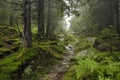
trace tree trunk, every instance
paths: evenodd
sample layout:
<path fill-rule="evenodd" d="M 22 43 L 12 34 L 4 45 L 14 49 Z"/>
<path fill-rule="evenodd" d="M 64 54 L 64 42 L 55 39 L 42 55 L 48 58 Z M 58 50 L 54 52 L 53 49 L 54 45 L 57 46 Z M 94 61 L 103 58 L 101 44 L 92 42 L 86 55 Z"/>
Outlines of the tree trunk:
<path fill-rule="evenodd" d="M 24 21 L 24 25 L 23 38 L 23 43 L 24 47 L 31 47 L 32 42 L 31 33 L 31 0 L 24 0 L 24 14 L 23 12 L 24 16 L 23 14 Z"/>
<path fill-rule="evenodd" d="M 115 10 L 116 23 L 117 33 L 120 34 L 120 20 L 119 17 L 120 19 L 119 14 L 120 14 L 119 7 L 119 0 L 114 0 Z"/>
<path fill-rule="evenodd" d="M 38 34 L 39 36 L 43 36 L 45 34 L 44 25 L 44 0 L 38 0 L 37 9 L 38 7 Z"/>
<path fill-rule="evenodd" d="M 51 0 L 48 0 L 48 15 L 47 19 L 48 17 L 47 22 L 46 34 L 47 38 L 49 37 L 50 33 L 51 21 Z"/>
<path fill-rule="evenodd" d="M 14 14 L 13 10 L 14 12 L 14 5 L 12 5 L 14 4 L 10 4 L 10 16 L 9 21 L 10 19 L 9 24 L 12 28 L 13 25 L 14 17 L 13 13 Z M 11 3 L 14 1 L 12 0 L 11 0 Z"/>

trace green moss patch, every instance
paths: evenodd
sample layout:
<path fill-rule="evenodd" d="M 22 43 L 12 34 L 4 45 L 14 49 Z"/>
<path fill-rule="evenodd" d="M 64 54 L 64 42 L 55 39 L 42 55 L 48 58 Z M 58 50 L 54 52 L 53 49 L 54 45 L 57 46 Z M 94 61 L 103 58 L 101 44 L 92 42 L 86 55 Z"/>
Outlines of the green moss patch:
<path fill-rule="evenodd" d="M 17 52 L 8 56 L 5 58 L 1 60 L 0 61 L 0 70 L 1 74 L 8 75 L 13 75 L 11 74 L 18 70 L 18 68 L 28 60 L 34 57 L 37 53 L 37 52 L 36 48 L 24 48 L 22 49 L 21 49 Z M 1 79 L 1 75 L 0 77 Z"/>
<path fill-rule="evenodd" d="M 56 52 L 51 52 L 52 55 L 57 58 L 63 58 L 63 55 Z"/>
<path fill-rule="evenodd" d="M 38 47 L 41 51 L 43 51 L 47 53 L 49 53 L 53 56 L 59 58 L 63 57 L 63 55 L 65 52 L 65 44 L 61 43 L 63 42 L 57 41 L 59 42 L 53 41 L 48 41 L 44 42 L 41 42 Z"/>
<path fill-rule="evenodd" d="M 47 72 L 51 66 L 53 66 L 58 60 L 59 59 L 63 58 L 65 51 L 65 46 L 62 42 L 58 41 L 47 41 L 41 42 L 38 44 L 34 43 L 32 48 L 21 48 L 19 47 L 17 51 L 18 52 L 14 52 L 13 48 L 14 49 L 16 49 L 18 46 L 19 42 L 16 42 L 20 40 L 15 41 L 17 40 L 12 40 L 12 38 L 10 42 L 12 42 L 14 46 L 13 45 L 10 49 L 6 48 L 1 48 L 1 51 L 7 51 L 12 50 L 12 54 L 8 55 L 4 58 L 0 60 L 0 80 L 11 80 L 11 76 L 12 78 L 15 74 L 17 70 L 19 70 L 20 67 L 28 62 L 28 61 L 31 62 L 31 61 L 34 57 L 38 58 L 39 59 L 34 59 L 35 61 L 34 65 L 36 65 L 36 68 L 38 64 L 39 66 L 44 68 L 46 70 L 41 69 L 44 71 L 43 73 Z M 39 52 L 39 50 L 43 52 L 43 54 L 40 53 L 41 54 L 38 54 Z M 44 59 L 45 57 L 45 61 L 41 61 Z M 39 55 L 39 56 L 36 57 L 36 55 Z M 3 75 L 5 76 L 2 76 Z"/>
<path fill-rule="evenodd" d="M 1 49 L 0 47 L 0 56 L 3 55 L 5 54 L 3 53 L 7 53 L 11 52 L 11 50 L 7 48 L 2 47 Z"/>

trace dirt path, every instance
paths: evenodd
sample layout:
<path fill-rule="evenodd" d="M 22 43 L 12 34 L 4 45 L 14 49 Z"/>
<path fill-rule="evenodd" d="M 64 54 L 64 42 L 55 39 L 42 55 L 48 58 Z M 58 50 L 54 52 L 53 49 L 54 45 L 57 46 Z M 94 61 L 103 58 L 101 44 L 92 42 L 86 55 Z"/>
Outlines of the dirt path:
<path fill-rule="evenodd" d="M 74 53 L 74 46 L 72 45 L 68 45 L 66 48 L 67 52 L 62 61 L 55 66 L 53 68 L 49 74 L 46 76 L 48 77 L 44 76 L 46 77 L 41 77 L 39 80 L 61 80 L 62 77 L 66 71 L 67 71 L 70 66 L 70 59 L 73 55 Z M 48 79 L 46 79 L 46 78 L 47 78 Z"/>

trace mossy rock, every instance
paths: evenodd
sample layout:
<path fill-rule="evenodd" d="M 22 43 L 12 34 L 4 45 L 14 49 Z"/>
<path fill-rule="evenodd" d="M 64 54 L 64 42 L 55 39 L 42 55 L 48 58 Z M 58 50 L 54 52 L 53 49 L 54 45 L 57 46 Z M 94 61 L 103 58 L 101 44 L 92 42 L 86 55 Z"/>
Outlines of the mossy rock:
<path fill-rule="evenodd" d="M 39 46 L 38 46 L 41 50 L 46 51 L 50 51 L 52 49 L 58 51 L 56 50 L 61 50 L 57 48 L 59 48 L 63 49 L 59 52 L 63 52 L 61 51 L 65 49 L 65 45 L 60 42 L 52 41 L 45 41 L 47 42 L 43 42 L 39 43 Z"/>
<path fill-rule="evenodd" d="M 18 38 L 14 38 L 16 39 L 9 39 L 4 41 L 7 43 L 13 45 L 19 44 L 20 43 L 20 39 Z"/>
<path fill-rule="evenodd" d="M 21 61 L 23 63 L 27 60 L 33 58 L 37 53 L 38 55 L 37 49 L 32 47 L 33 48 L 24 48 L 18 51 L 16 56 L 15 60 Z"/>
<path fill-rule="evenodd" d="M 5 43 L 4 42 L 3 47 L 0 48 L 0 57 L 3 58 L 17 51 L 18 51 L 20 46 L 18 44 L 10 45 Z"/>
<path fill-rule="evenodd" d="M 0 57 L 6 56 L 7 55 L 11 53 L 12 51 L 10 49 L 2 47 L 1 49 L 0 47 Z"/>
<path fill-rule="evenodd" d="M 46 41 L 44 42 L 40 42 L 40 44 L 38 45 L 36 45 L 31 48 L 19 48 L 19 49 L 18 51 L 14 53 L 9 55 L 3 59 L 0 60 L 0 72 L 4 74 L 5 75 L 7 75 L 11 77 L 12 76 L 14 76 L 14 74 L 18 69 L 19 71 L 20 66 L 24 65 L 24 64 L 28 63 L 28 60 L 31 64 L 31 60 L 37 56 L 39 52 L 38 53 L 38 48 L 46 54 L 42 54 L 46 57 L 47 55 L 47 60 L 48 60 L 46 64 L 53 65 L 57 60 L 62 58 L 63 56 L 62 52 L 64 52 L 61 50 L 66 50 L 62 47 L 65 46 L 60 42 L 57 43 L 56 41 Z M 14 46 L 10 48 L 12 49 L 16 48 L 18 45 L 19 44 L 14 44 Z M 56 42 L 57 44 L 57 46 L 60 46 L 60 50 L 59 51 L 59 47 L 56 47 Z M 12 43 L 16 43 L 17 42 L 13 40 Z M 5 80 L 11 80 L 9 78 L 9 77 Z M 4 80 L 6 79 L 2 79 Z M 54 48 L 56 49 L 53 49 Z"/>
<path fill-rule="evenodd" d="M 10 51 L 10 49 L 3 47 L 1 48 L 0 49 L 0 53 L 2 53 Z"/>
<path fill-rule="evenodd" d="M 0 35 L 3 36 L 7 36 L 16 35 L 17 33 L 18 32 L 14 29 L 6 28 L 8 29 L 4 28 L 0 30 Z"/>
<path fill-rule="evenodd" d="M 37 53 L 37 52 L 36 48 L 24 48 L 22 49 L 21 49 L 17 52 L 8 56 L 5 58 L 1 60 L 0 61 L 0 72 L 3 72 L 1 73 L 12 75 L 10 74 L 18 70 L 18 68 L 28 60 L 34 57 Z M 22 55 L 19 57 L 19 56 L 21 53 Z"/>

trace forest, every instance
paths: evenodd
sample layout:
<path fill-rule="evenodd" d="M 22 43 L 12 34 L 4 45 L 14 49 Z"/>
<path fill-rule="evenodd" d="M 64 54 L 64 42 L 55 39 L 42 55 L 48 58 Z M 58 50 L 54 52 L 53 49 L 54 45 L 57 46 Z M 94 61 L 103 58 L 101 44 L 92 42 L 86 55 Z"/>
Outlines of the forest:
<path fill-rule="evenodd" d="M 0 0 L 0 80 L 120 80 L 120 0 Z"/>

